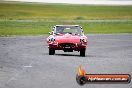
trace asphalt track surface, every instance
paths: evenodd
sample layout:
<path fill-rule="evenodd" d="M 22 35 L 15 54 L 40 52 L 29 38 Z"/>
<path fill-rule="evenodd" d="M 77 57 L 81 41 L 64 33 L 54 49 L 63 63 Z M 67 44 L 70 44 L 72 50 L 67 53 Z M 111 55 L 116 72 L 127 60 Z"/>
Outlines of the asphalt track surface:
<path fill-rule="evenodd" d="M 85 69 L 88 74 L 108 74 L 106 73 L 117 74 L 126 73 L 132 75 L 132 34 L 112 34 L 108 35 L 88 35 L 89 44 L 88 45 L 86 53 L 86 57 L 81 57 L 79 56 L 79 52 L 75 52 L 65 53 L 62 51 L 56 51 L 56 55 L 48 55 L 48 50 L 46 42 L 46 36 L 33 36 L 5 37 L 0 37 L 0 88 L 132 88 L 132 82 L 128 84 L 87 84 L 83 86 L 78 85 L 75 80 L 76 72 L 77 67 L 80 65 Z"/>

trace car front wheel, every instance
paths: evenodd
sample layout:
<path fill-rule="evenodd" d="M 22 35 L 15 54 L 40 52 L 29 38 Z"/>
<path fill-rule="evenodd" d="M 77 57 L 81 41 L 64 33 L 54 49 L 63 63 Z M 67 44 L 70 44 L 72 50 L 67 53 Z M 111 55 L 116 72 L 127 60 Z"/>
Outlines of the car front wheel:
<path fill-rule="evenodd" d="M 53 49 L 49 49 L 49 55 L 54 55 L 55 54 L 55 50 Z"/>
<path fill-rule="evenodd" d="M 80 56 L 81 56 L 85 57 L 85 53 L 86 49 L 82 49 L 81 51 L 80 49 Z"/>

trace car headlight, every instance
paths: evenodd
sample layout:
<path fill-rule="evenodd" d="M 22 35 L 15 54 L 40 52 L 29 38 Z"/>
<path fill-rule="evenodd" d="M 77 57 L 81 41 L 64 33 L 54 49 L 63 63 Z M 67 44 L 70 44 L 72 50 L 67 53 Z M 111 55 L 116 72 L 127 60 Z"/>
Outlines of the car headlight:
<path fill-rule="evenodd" d="M 55 41 L 55 37 L 54 39 L 53 37 L 49 39 L 50 42 L 54 42 Z"/>
<path fill-rule="evenodd" d="M 87 42 L 87 40 L 85 39 L 80 39 L 80 42 Z"/>

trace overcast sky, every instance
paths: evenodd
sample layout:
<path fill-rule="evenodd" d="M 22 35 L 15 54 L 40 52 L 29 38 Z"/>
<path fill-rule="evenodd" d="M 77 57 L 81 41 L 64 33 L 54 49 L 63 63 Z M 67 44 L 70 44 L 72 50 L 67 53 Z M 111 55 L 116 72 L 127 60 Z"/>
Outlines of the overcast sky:
<path fill-rule="evenodd" d="M 51 3 L 65 3 L 78 4 L 99 4 L 112 5 L 110 4 L 115 5 L 132 5 L 132 0 L 4 0 L 7 1 L 18 1 L 31 2 L 38 2 Z"/>

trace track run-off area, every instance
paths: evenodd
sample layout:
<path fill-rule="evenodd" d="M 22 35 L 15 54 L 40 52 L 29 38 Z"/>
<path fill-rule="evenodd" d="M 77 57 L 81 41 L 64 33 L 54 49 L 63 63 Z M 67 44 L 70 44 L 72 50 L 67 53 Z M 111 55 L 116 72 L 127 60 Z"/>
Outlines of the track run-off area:
<path fill-rule="evenodd" d="M 48 49 L 46 41 L 46 35 L 42 36 L 22 36 L 4 37 L 0 37 L 0 88 L 81 88 L 79 87 L 88 88 L 130 88 L 132 87 L 132 83 L 126 84 L 87 84 L 83 86 L 78 85 L 76 81 L 76 75 L 77 67 L 80 65 L 85 69 L 88 74 L 128 74 L 132 75 L 132 34 L 89 34 L 87 35 L 88 39 L 88 44 L 86 52 L 86 57 L 81 57 L 79 56 L 79 52 L 70 52 L 56 51 L 56 55 L 48 55 Z"/>

